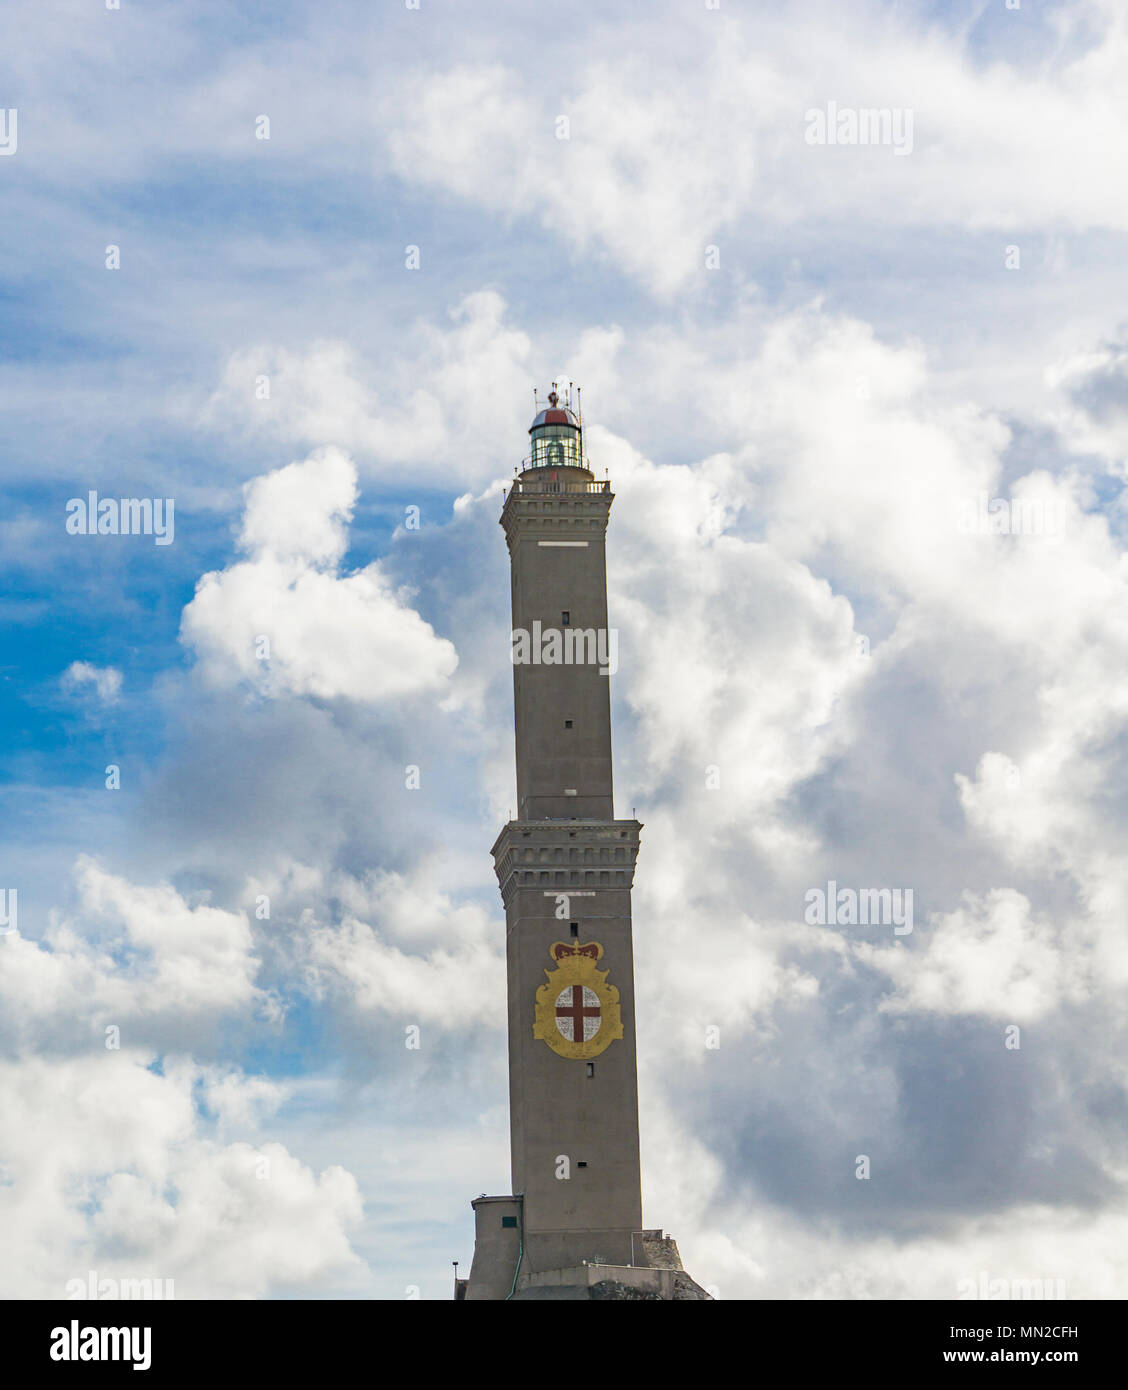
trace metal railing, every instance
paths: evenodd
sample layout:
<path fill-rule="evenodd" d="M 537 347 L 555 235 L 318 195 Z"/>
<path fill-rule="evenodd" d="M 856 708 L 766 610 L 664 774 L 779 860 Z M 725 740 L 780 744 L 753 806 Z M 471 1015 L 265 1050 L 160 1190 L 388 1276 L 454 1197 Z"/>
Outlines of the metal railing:
<path fill-rule="evenodd" d="M 610 491 L 610 481 L 553 478 L 549 477 L 520 478 L 514 477 L 508 486 L 508 492 L 531 494 L 560 493 L 601 493 Z M 550 469 L 542 469 L 537 472 L 552 473 Z"/>

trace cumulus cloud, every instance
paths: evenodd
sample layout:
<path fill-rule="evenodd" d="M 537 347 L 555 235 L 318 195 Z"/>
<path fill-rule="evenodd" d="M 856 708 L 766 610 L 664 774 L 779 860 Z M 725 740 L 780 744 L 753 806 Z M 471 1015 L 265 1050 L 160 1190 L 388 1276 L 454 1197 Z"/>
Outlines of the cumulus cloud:
<path fill-rule="evenodd" d="M 355 466 L 340 450 L 328 447 L 248 484 L 240 544 L 248 559 L 203 576 L 182 616 L 181 640 L 195 651 L 203 680 L 217 688 L 245 681 L 264 696 L 294 695 L 376 702 L 442 691 L 458 662 L 453 644 L 437 635 L 390 582 L 379 561 L 344 575 L 339 566 L 347 545 L 347 527 L 357 495 Z"/>
<path fill-rule="evenodd" d="M 361 1017 L 390 1017 L 456 1031 L 497 1021 L 499 1000 L 504 992 L 504 962 L 490 916 L 476 905 L 455 903 L 422 879 L 422 871 L 410 879 L 398 874 L 384 874 L 368 886 L 346 881 L 337 884 L 342 899 L 372 917 L 372 923 L 348 912 L 337 926 L 312 926 L 304 946 L 306 979 L 317 995 L 340 998 Z"/>
<path fill-rule="evenodd" d="M 0 1035 L 11 1047 L 69 1045 L 78 1039 L 103 1041 L 103 1031 L 114 1026 L 129 1036 L 168 1037 L 168 1029 L 256 1012 L 268 1020 L 277 1018 L 277 1003 L 255 983 L 259 964 L 247 915 L 185 900 L 170 884 L 136 885 L 84 855 L 76 866 L 77 906 L 73 913 L 55 912 L 41 941 L 14 932 L 0 939 L 5 966 L 0 973 L 0 997 L 3 1001 Z"/>
<path fill-rule="evenodd" d="M 120 694 L 122 683 L 122 673 L 113 667 L 100 668 L 83 661 L 75 661 L 67 669 L 60 680 L 65 691 L 78 692 L 89 686 L 93 687 L 93 693 L 102 704 L 115 704 Z"/>
<path fill-rule="evenodd" d="M 8 1258 L 0 1278 L 4 1297 L 63 1298 L 68 1281 L 88 1278 L 173 1280 L 176 1297 L 257 1297 L 354 1276 L 361 1263 L 349 1244 L 361 1212 L 355 1179 L 338 1166 L 316 1175 L 283 1146 L 258 1132 L 288 1097 L 285 1085 L 230 1064 L 201 1064 L 176 1049 L 253 1014 L 267 1024 L 278 1022 L 277 1002 L 254 983 L 259 965 L 246 915 L 187 901 L 168 885 L 137 886 L 86 858 L 77 865 L 78 906 L 71 916 L 57 914 L 40 942 L 14 932 L 0 938 L 0 1163 L 5 1175 L 0 1201 Z"/>
<path fill-rule="evenodd" d="M 895 989 L 881 1007 L 901 1012 L 918 1010 L 967 1015 L 980 1014 L 1021 1024 L 1038 1019 L 1065 1000 L 1080 995 L 1078 952 L 1068 953 L 1049 922 L 1032 919 L 1030 902 L 1017 892 L 1003 889 L 972 900 L 928 925 L 925 946 L 919 953 L 900 943 L 879 949 L 862 942 L 857 948 L 859 956 L 888 976 Z"/>
<path fill-rule="evenodd" d="M 530 335 L 506 321 L 506 302 L 493 290 L 468 293 L 448 311 L 449 326 L 421 319 L 376 362 L 369 363 L 351 346 L 338 340 L 315 341 L 303 349 L 251 345 L 233 352 L 203 414 L 217 428 L 236 429 L 261 438 L 263 431 L 293 447 L 338 446 L 360 457 L 367 475 L 398 483 L 409 466 L 412 480 L 454 486 L 489 475 L 498 468 L 497 440 L 522 438 L 528 422 L 523 418 L 535 372 Z M 271 381 L 271 399 L 259 402 L 248 395 L 247 384 L 263 374 Z M 521 456 L 518 442 L 513 463 Z"/>
<path fill-rule="evenodd" d="M 1104 457 L 1121 478 L 1128 480 L 1128 349 L 1121 341 L 1098 349 L 1079 352 L 1047 368 L 1045 374 L 1047 384 L 1064 395 L 1064 404 L 1050 416 L 1070 447 L 1079 452 L 1092 452 Z"/>
<path fill-rule="evenodd" d="M 1118 72 L 1128 48 L 1128 28 L 1111 0 L 1053 13 L 1058 51 L 1042 65 L 978 64 L 964 32 L 932 29 L 924 43 L 912 17 L 880 5 L 830 10 L 803 26 L 768 10 L 757 14 L 754 46 L 740 22 L 722 13 L 673 18 L 678 44 L 654 46 L 636 34 L 648 61 L 639 62 L 634 41 L 576 51 L 574 85 L 565 97 L 551 88 L 536 93 L 511 64 L 452 62 L 441 71 L 408 69 L 386 94 L 389 112 L 411 112 L 411 121 L 389 120 L 387 140 L 393 166 L 402 178 L 501 214 L 520 207 L 565 240 L 577 260 L 596 252 L 663 297 L 707 278 L 706 248 L 719 247 L 722 265 L 741 261 L 740 232 L 756 223 L 793 225 L 797 216 L 834 225 L 918 227 L 954 221 L 971 228 L 1013 229 L 1042 221 L 1070 228 L 1128 227 L 1124 190 L 1107 177 L 1103 144 L 1092 132 L 1116 130 L 1126 114 Z M 841 107 L 908 110 L 915 119 L 912 157 L 897 157 L 893 148 L 808 144 L 806 115 L 834 101 Z"/>
<path fill-rule="evenodd" d="M 361 1216 L 356 1181 L 340 1167 L 315 1174 L 274 1141 L 216 1143 L 198 1109 L 201 1102 L 244 1114 L 261 1098 L 261 1082 L 227 1074 L 217 1102 L 217 1079 L 185 1059 L 168 1058 L 160 1071 L 152 1055 L 125 1050 L 54 1060 L 36 1057 L 0 1061 L 0 1158 L 5 1174 L 0 1200 L 7 1255 L 0 1278 L 4 1298 L 63 1298 L 70 1279 L 86 1284 L 90 1270 L 105 1278 L 172 1280 L 176 1298 L 258 1298 L 312 1286 L 324 1288 L 359 1265 L 348 1238 Z"/>

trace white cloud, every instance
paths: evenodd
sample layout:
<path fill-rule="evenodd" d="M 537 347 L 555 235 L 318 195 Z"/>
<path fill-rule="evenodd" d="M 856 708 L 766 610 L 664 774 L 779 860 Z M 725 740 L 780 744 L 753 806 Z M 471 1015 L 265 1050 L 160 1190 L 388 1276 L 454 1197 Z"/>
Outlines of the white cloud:
<path fill-rule="evenodd" d="M 356 494 L 356 473 L 352 462 L 336 448 L 326 448 L 248 484 L 241 543 L 250 558 L 202 577 L 182 617 L 181 639 L 196 652 L 202 677 L 217 688 L 246 681 L 262 694 L 310 696 L 372 702 L 443 691 L 458 662 L 454 646 L 435 632 L 393 587 L 379 561 L 346 575 L 339 572 Z"/>
<path fill-rule="evenodd" d="M 1052 364 L 1045 371 L 1046 385 L 1065 394 L 1066 403 L 1051 414 L 1051 418 L 1071 448 L 1078 452 L 1093 452 L 1104 457 L 1122 479 L 1128 480 L 1128 350 L 1118 342 L 1099 349 L 1075 353 L 1066 360 Z"/>
<path fill-rule="evenodd" d="M 78 906 L 74 916 L 55 913 L 41 943 L 14 932 L 0 938 L 4 967 L 0 970 L 1 1030 L 16 1046 L 61 1044 L 78 1039 L 81 1046 L 105 1046 L 104 1029 L 116 1025 L 126 1038 L 184 1024 L 256 1012 L 268 1020 L 277 1018 L 277 1003 L 255 984 L 259 964 L 247 915 L 187 901 L 169 885 L 140 886 L 108 871 L 85 855 L 76 864 Z"/>
<path fill-rule="evenodd" d="M 0 1216 L 8 1251 L 0 1281 L 3 1297 L 63 1297 L 66 1283 L 96 1270 L 101 1278 L 172 1279 L 178 1298 L 257 1297 L 354 1275 L 359 1265 L 347 1235 L 361 1217 L 356 1181 L 337 1166 L 315 1176 L 282 1145 L 257 1138 L 258 1127 L 286 1100 L 286 1086 L 230 1065 L 202 1065 L 183 1055 L 142 1051 L 138 1040 L 162 1042 L 257 1014 L 269 1023 L 278 1020 L 276 1002 L 253 983 L 259 967 L 246 915 L 188 903 L 168 885 L 141 888 L 85 859 L 78 864 L 79 906 L 74 918 L 55 919 L 40 943 L 13 933 L 0 938 L 0 1015 L 5 1056 L 0 1062 Z"/>
<path fill-rule="evenodd" d="M 673 19 L 678 42 L 657 44 L 638 32 L 574 52 L 571 87 L 534 92 L 514 67 L 494 62 L 408 72 L 386 92 L 388 114 L 410 112 L 410 119 L 388 120 L 392 166 L 406 181 L 452 194 L 500 215 L 530 211 L 550 233 L 564 237 L 577 260 L 595 251 L 663 297 L 706 278 L 705 247 L 717 243 L 724 264 L 742 263 L 741 237 L 746 228 L 822 220 L 850 228 L 950 224 L 1007 231 L 1046 222 L 1074 230 L 1096 227 L 1128 228 L 1128 199 L 1120 182 L 1107 176 L 1107 142 L 1128 115 L 1120 74 L 1128 48 L 1128 27 L 1112 2 L 1055 11 L 1062 32 L 1059 54 L 1040 65 L 979 64 L 964 32 L 931 27 L 925 42 L 911 17 L 877 4 L 823 13 L 802 26 L 771 12 L 757 14 L 754 43 L 738 19 L 718 13 Z M 911 110 L 915 119 L 913 153 L 899 158 L 891 147 L 808 146 L 804 113 L 833 101 L 844 107 Z M 569 119 L 568 139 L 557 138 L 559 116 Z M 1076 44 L 1088 26 L 1089 43 Z"/>
<path fill-rule="evenodd" d="M 375 925 L 348 913 L 338 927 L 311 927 L 305 946 L 306 980 L 315 992 L 344 998 L 361 1016 L 399 1018 L 406 1024 L 425 1023 L 450 1031 L 497 1022 L 499 1000 L 504 996 L 504 961 L 496 943 L 493 918 L 474 904 L 455 904 L 428 882 L 425 868 L 413 879 L 394 874 L 383 875 L 365 892 L 360 884 L 338 883 L 338 890 L 350 903 L 372 917 Z"/>
<path fill-rule="evenodd" d="M 910 1010 L 955 1014 L 978 1014 L 1018 1024 L 1035 1021 L 1066 1000 L 1081 997 L 1081 964 L 1076 946 L 1068 953 L 1050 923 L 1034 919 L 1029 901 L 1014 890 L 996 890 L 981 898 L 969 895 L 966 904 L 917 928 L 921 949 L 899 943 L 878 949 L 864 942 L 856 946 L 858 956 L 888 976 L 895 990 L 881 1006 L 899 1013 Z"/>
<path fill-rule="evenodd" d="M 367 365 L 347 343 L 329 340 L 310 343 L 303 351 L 257 344 L 234 352 L 203 412 L 215 428 L 240 430 L 258 439 L 264 432 L 296 449 L 335 445 L 357 454 L 367 474 L 402 483 L 407 465 L 414 482 L 455 487 L 498 471 L 497 440 L 515 440 L 513 463 L 518 462 L 535 373 L 530 336 L 505 322 L 506 304 L 496 292 L 484 290 L 465 295 L 449 312 L 450 327 L 443 329 L 426 320 L 416 323 L 407 339 L 394 341 L 378 363 Z M 271 399 L 256 400 L 252 387 L 259 375 L 270 377 Z"/>
<path fill-rule="evenodd" d="M 0 1061 L 0 1161 L 5 1175 L 0 1204 L 7 1256 L 0 1271 L 0 1291 L 5 1298 L 63 1298 L 68 1280 L 86 1281 L 90 1270 L 105 1278 L 172 1279 L 176 1298 L 258 1298 L 310 1286 L 323 1290 L 336 1278 L 353 1274 L 359 1262 L 349 1245 L 349 1231 L 360 1221 L 361 1205 L 355 1181 L 343 1169 L 330 1167 L 317 1176 L 277 1142 L 216 1143 L 199 1119 L 193 1095 L 202 1084 L 210 1102 L 216 1101 L 215 1080 L 188 1061 L 166 1060 L 163 1072 L 154 1070 L 152 1056 L 124 1051 L 94 1053 L 59 1061 L 36 1057 Z M 225 1113 L 247 1113 L 261 1093 L 261 1082 L 230 1074 L 223 1084 Z"/>
<path fill-rule="evenodd" d="M 100 668 L 83 661 L 75 661 L 67 669 L 60 680 L 64 690 L 79 691 L 85 686 L 93 686 L 96 697 L 103 704 L 115 704 L 120 694 L 122 682 L 121 672 L 112 667 Z"/>

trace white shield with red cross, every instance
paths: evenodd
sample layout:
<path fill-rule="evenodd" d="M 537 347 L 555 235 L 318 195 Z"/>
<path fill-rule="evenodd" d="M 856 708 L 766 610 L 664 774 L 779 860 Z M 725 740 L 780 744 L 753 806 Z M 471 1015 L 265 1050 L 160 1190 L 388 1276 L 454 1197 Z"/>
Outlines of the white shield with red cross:
<path fill-rule="evenodd" d="M 568 986 L 557 996 L 555 1008 L 556 1026 L 567 1042 L 588 1042 L 598 1033 L 601 1020 L 601 1008 L 599 998 L 594 990 L 584 985 L 574 984 Z"/>

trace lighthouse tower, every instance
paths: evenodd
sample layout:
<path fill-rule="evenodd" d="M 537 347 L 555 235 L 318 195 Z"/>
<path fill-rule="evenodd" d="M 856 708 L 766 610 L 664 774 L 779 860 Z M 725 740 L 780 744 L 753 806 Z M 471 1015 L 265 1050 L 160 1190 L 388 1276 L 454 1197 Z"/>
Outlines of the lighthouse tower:
<path fill-rule="evenodd" d="M 456 1298 L 707 1298 L 681 1268 L 674 1242 L 642 1226 L 631 899 L 641 823 L 614 817 L 609 684 L 618 664 L 618 633 L 608 625 L 605 540 L 613 494 L 587 467 L 581 420 L 569 388 L 564 401 L 554 388 L 530 427 L 531 451 L 507 492 L 501 518 L 511 559 L 517 818 L 504 826 L 492 850 L 506 915 L 512 1195 L 476 1198 L 476 1249 L 469 1279 L 456 1281 Z"/>

